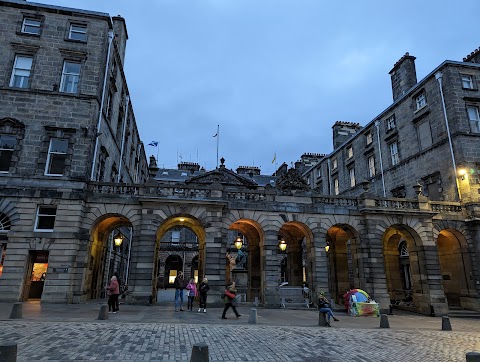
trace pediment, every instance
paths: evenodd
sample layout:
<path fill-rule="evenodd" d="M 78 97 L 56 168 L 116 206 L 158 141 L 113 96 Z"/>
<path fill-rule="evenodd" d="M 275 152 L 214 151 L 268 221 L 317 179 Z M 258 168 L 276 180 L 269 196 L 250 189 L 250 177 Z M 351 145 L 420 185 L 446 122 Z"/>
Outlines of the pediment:
<path fill-rule="evenodd" d="M 224 167 L 220 167 L 220 168 L 207 172 L 201 175 L 195 176 L 190 178 L 185 181 L 188 184 L 199 184 L 203 185 L 220 184 L 224 186 L 245 187 L 258 187 L 257 183 L 252 180 L 242 176 Z"/>
<path fill-rule="evenodd" d="M 10 127 L 21 128 L 25 128 L 25 125 L 21 122 L 20 121 L 13 118 L 8 117 L 0 119 L 0 127 Z"/>
<path fill-rule="evenodd" d="M 284 174 L 280 176 L 276 183 L 275 187 L 283 191 L 295 191 L 299 190 L 302 191 L 306 191 L 311 190 L 309 186 L 296 169 L 291 168 Z"/>

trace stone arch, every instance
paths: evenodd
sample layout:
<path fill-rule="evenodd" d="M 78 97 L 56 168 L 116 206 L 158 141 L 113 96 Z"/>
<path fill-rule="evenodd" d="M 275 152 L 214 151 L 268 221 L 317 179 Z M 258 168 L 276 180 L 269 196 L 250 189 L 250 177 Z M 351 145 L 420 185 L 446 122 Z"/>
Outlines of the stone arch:
<path fill-rule="evenodd" d="M 449 307 L 462 307 L 468 309 L 478 309 L 475 300 L 478 294 L 474 284 L 473 269 L 471 254 L 471 249 L 467 237 L 464 233 L 468 234 L 465 224 L 450 220 L 443 220 L 434 224 L 434 234 L 437 245 L 442 283 Z"/>

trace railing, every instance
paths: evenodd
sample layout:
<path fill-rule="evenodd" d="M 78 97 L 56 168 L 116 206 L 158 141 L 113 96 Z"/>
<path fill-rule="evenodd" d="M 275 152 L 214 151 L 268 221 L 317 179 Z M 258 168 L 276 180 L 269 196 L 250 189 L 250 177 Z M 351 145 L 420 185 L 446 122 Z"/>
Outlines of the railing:
<path fill-rule="evenodd" d="M 301 305 L 309 309 L 311 298 L 311 291 L 302 287 L 279 287 L 278 289 L 280 297 L 280 304 L 282 308 L 286 308 L 287 305 Z"/>
<path fill-rule="evenodd" d="M 461 212 L 462 208 L 460 204 L 458 203 L 452 204 L 454 203 L 436 202 L 430 202 L 430 204 L 432 211 L 439 212 Z"/>
<path fill-rule="evenodd" d="M 315 204 L 326 204 L 338 206 L 358 206 L 358 200 L 357 198 L 343 197 L 334 197 L 324 196 L 321 196 L 317 197 L 313 197 L 314 203 Z"/>
<path fill-rule="evenodd" d="M 377 207 L 393 209 L 419 209 L 419 202 L 415 200 L 399 199 L 375 199 L 375 206 Z"/>
<path fill-rule="evenodd" d="M 119 183 L 92 183 L 88 185 L 88 190 L 97 193 L 106 194 L 139 195 L 139 191 L 141 187 L 140 185 L 130 185 Z"/>
<path fill-rule="evenodd" d="M 226 192 L 226 198 L 229 199 L 241 200 L 254 201 L 262 201 L 266 200 L 266 195 L 262 193 L 244 192 Z"/>

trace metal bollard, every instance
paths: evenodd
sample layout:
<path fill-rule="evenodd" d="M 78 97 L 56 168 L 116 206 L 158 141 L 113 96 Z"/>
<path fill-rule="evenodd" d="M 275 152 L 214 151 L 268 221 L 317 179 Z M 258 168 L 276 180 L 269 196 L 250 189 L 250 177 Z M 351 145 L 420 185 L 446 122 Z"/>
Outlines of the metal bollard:
<path fill-rule="evenodd" d="M 380 327 L 381 328 L 390 328 L 388 318 L 389 317 L 385 314 L 381 314 Z"/>
<path fill-rule="evenodd" d="M 12 309 L 10 314 L 9 319 L 22 319 L 22 308 L 23 304 L 21 302 L 17 302 L 13 304 Z"/>
<path fill-rule="evenodd" d="M 442 316 L 442 330 L 449 331 L 453 330 L 452 329 L 449 317 L 447 316 Z"/>
<path fill-rule="evenodd" d="M 480 352 L 470 352 L 466 353 L 466 361 L 469 362 L 480 362 Z"/>
<path fill-rule="evenodd" d="M 208 362 L 209 360 L 209 354 L 208 345 L 205 343 L 196 343 L 198 344 L 194 344 L 192 348 L 192 352 L 190 362 Z"/>
<path fill-rule="evenodd" d="M 322 312 L 319 312 L 319 317 L 318 326 L 320 326 L 324 327 L 328 326 L 326 317 L 326 313 Z"/>
<path fill-rule="evenodd" d="M 251 308 L 250 312 L 249 317 L 248 323 L 251 324 L 257 324 L 257 309 L 255 308 Z"/>
<path fill-rule="evenodd" d="M 108 312 L 108 305 L 104 305 L 106 304 L 102 305 L 101 304 L 98 316 L 98 320 L 107 320 L 109 319 Z"/>
<path fill-rule="evenodd" d="M 0 343 L 0 361 L 7 362 L 16 362 L 17 360 L 17 344 L 13 342 L 3 342 L 5 343 Z"/>

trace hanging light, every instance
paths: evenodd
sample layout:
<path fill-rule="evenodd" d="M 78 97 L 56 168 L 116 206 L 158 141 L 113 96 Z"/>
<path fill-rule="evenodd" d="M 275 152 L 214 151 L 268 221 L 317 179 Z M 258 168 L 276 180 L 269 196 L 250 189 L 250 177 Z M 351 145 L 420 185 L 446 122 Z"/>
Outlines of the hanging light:
<path fill-rule="evenodd" d="M 120 247 L 123 241 L 123 235 L 121 233 L 117 233 L 114 237 L 114 242 L 117 247 Z"/>
<path fill-rule="evenodd" d="M 286 241 L 282 238 L 281 239 L 279 242 L 279 247 L 281 251 L 285 251 L 287 247 L 287 245 Z"/>
<path fill-rule="evenodd" d="M 241 249 L 243 245 L 243 241 L 240 235 L 238 235 L 234 243 L 234 244 L 238 251 L 239 250 Z"/>
<path fill-rule="evenodd" d="M 327 240 L 327 245 L 325 246 L 325 250 L 328 254 L 329 248 L 330 250 L 330 245 L 328 241 Z"/>

